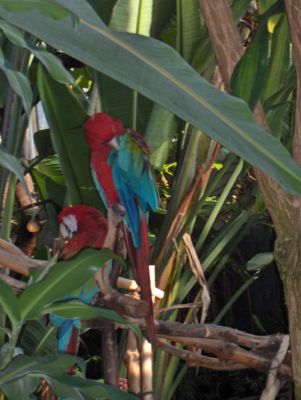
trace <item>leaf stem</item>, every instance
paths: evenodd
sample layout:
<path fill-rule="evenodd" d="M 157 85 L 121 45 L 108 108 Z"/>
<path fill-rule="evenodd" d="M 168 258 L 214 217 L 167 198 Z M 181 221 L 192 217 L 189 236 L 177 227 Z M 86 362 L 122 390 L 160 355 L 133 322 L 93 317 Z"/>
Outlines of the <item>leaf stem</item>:
<path fill-rule="evenodd" d="M 6 353 L 1 366 L 1 369 L 5 369 L 12 359 L 14 355 L 19 336 L 21 330 L 23 325 L 22 323 L 19 323 L 14 329 L 10 338 L 10 339 L 7 344 L 7 348 Z"/>

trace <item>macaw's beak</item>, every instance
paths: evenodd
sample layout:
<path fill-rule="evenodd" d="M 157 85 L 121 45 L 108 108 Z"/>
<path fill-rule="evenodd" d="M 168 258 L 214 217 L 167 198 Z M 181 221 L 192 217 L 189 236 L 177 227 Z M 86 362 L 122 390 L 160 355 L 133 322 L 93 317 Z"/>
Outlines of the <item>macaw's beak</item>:
<path fill-rule="evenodd" d="M 108 143 L 113 149 L 118 150 L 119 150 L 119 145 L 117 140 L 116 137 L 113 137 L 113 139 L 111 139 Z"/>
<path fill-rule="evenodd" d="M 65 258 L 64 257 L 63 251 L 64 253 L 65 240 L 62 236 L 61 234 L 59 237 L 55 239 L 55 246 L 54 251 L 58 258 L 59 259 Z"/>
<path fill-rule="evenodd" d="M 75 253 L 73 254 L 70 253 L 72 252 L 66 252 L 66 247 L 67 243 L 71 240 L 73 236 L 73 232 L 70 230 L 68 228 L 64 223 L 61 223 L 59 226 L 60 233 L 60 237 L 58 245 L 58 250 L 59 258 L 62 259 L 67 259 L 72 257 Z"/>

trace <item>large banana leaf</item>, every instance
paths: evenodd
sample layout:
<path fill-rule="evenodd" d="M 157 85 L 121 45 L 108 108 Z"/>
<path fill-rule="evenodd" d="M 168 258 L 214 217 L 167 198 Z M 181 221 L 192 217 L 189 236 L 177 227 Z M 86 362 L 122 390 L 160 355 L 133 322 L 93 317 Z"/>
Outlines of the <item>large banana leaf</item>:
<path fill-rule="evenodd" d="M 85 0 L 58 0 L 57 3 L 67 8 L 79 17 L 79 24 L 74 24 L 72 16 L 56 21 L 35 11 L 23 13 L 8 12 L 0 3 L 0 12 L 3 18 L 13 24 L 22 28 L 59 49 L 143 94 L 189 122 L 252 164 L 262 169 L 281 184 L 283 188 L 293 193 L 301 194 L 301 170 L 293 161 L 288 153 L 278 140 L 269 135 L 255 123 L 250 111 L 243 101 L 220 92 L 202 78 L 170 47 L 156 40 L 135 35 L 114 32 L 106 27 Z"/>
<path fill-rule="evenodd" d="M 190 60 L 196 45 L 200 41 L 201 37 L 201 12 L 199 6 L 199 2 L 196 0 L 178 0 L 177 3 L 177 49 L 186 61 Z"/>
<path fill-rule="evenodd" d="M 85 138 L 84 132 L 82 127 L 86 117 L 85 111 L 77 99 L 67 87 L 53 80 L 43 67 L 38 67 L 38 86 L 45 112 L 51 131 L 51 137 L 53 145 L 59 157 L 60 162 L 65 178 L 66 183 L 72 204 L 89 204 L 97 207 L 100 203 L 98 196 L 91 177 L 89 158 L 89 150 Z"/>
<path fill-rule="evenodd" d="M 142 336 L 139 327 L 129 322 L 118 315 L 115 311 L 100 307 L 91 306 L 86 304 L 79 301 L 74 300 L 72 301 L 56 302 L 42 310 L 46 314 L 54 313 L 59 316 L 64 318 L 73 319 L 87 320 L 98 317 L 121 324 L 126 325 L 133 331 L 140 340 L 142 340 Z"/>
<path fill-rule="evenodd" d="M 45 307 L 55 301 L 63 299 L 64 295 L 81 286 L 85 282 L 106 262 L 110 259 L 116 257 L 113 252 L 107 249 L 99 251 L 89 249 L 85 249 L 73 259 L 68 261 L 61 261 L 54 265 L 48 275 L 42 280 L 29 286 L 18 299 L 20 314 L 23 319 L 34 319 L 39 317 Z"/>
<path fill-rule="evenodd" d="M 142 132 L 145 130 L 146 125 L 151 110 L 152 104 L 149 100 L 142 96 L 128 87 L 115 80 L 111 79 L 107 76 L 103 74 L 99 74 L 99 85 L 102 109 L 107 112 L 122 120 L 125 127 L 130 127 Z M 158 1 L 148 0 L 143 2 L 134 0 L 119 0 L 114 4 L 109 26 L 117 31 L 122 31 L 130 33 L 137 33 L 149 36 L 151 27 L 153 8 Z"/>
<path fill-rule="evenodd" d="M 23 74 L 15 69 L 13 65 L 6 58 L 1 48 L 0 51 L 0 68 L 5 75 L 10 85 L 13 89 L 20 97 L 22 101 L 23 106 L 28 115 L 30 113 L 31 105 L 33 96 L 28 78 Z"/>
<path fill-rule="evenodd" d="M 20 316 L 17 299 L 10 286 L 9 286 L 4 282 L 0 279 L 0 305 L 9 318 L 12 324 L 13 328 L 15 328 L 17 324 L 20 319 Z"/>
<path fill-rule="evenodd" d="M 40 357 L 30 357 L 25 355 L 21 355 L 14 358 L 8 366 L 4 369 L 0 369 L 0 386 L 11 382 L 19 379 L 26 376 L 31 373 L 51 374 L 53 376 L 59 376 L 65 372 L 68 367 L 74 365 L 76 358 L 72 356 L 65 354 L 60 354 L 60 355 Z"/>
<path fill-rule="evenodd" d="M 6 23 L 2 20 L 0 20 L 0 28 L 4 33 L 7 38 L 15 45 L 26 49 L 32 52 L 37 59 L 43 64 L 53 78 L 54 79 L 60 82 L 68 84 L 74 84 L 74 79 L 70 73 L 64 68 L 62 63 L 56 56 L 49 52 L 45 50 L 41 50 L 32 44 L 26 39 L 21 31 L 17 29 Z M 29 102 L 29 107 L 31 104 Z"/>
<path fill-rule="evenodd" d="M 116 388 L 90 380 L 74 376 L 63 375 L 65 371 L 76 362 L 81 360 L 66 354 L 56 354 L 58 355 L 39 357 L 30 357 L 25 355 L 21 355 L 14 358 L 10 364 L 4 369 L 0 371 L 0 386 L 8 396 L 12 391 L 12 386 L 17 385 L 21 378 L 26 378 L 31 376 L 44 378 L 49 382 L 51 387 L 57 395 L 72 399 L 93 399 L 134 400 L 135 397 L 125 392 L 121 392 Z M 30 399 L 30 393 L 23 394 L 22 398 Z"/>
<path fill-rule="evenodd" d="M 117 388 L 111 385 L 103 384 L 99 383 L 94 380 L 84 379 L 74 376 L 63 375 L 65 376 L 53 378 L 52 377 L 47 379 L 52 389 L 56 394 L 68 399 L 79 400 L 89 400 L 93 399 L 106 400 L 133 400 L 137 399 L 137 397 L 125 391 L 121 391 Z"/>
<path fill-rule="evenodd" d="M 26 188 L 26 184 L 23 175 L 23 168 L 21 162 L 14 156 L 12 154 L 8 153 L 4 147 L 0 145 L 0 166 L 7 169 L 15 174 L 25 188 Z"/>

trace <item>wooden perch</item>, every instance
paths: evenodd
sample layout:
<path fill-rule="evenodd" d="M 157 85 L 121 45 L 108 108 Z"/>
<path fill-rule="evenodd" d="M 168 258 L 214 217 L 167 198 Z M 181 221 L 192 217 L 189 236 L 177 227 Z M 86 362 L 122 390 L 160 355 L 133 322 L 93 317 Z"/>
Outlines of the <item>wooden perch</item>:
<path fill-rule="evenodd" d="M 249 367 L 227 360 L 221 360 L 217 358 L 207 356 L 187 350 L 182 349 L 169 344 L 166 340 L 162 339 L 158 339 L 157 342 L 159 348 L 174 356 L 182 359 L 186 361 L 187 365 L 191 367 L 201 367 L 216 370 L 225 371 L 230 371 L 243 369 L 247 369 Z"/>
<path fill-rule="evenodd" d="M 117 312 L 122 315 L 135 318 L 144 318 L 147 314 L 148 310 L 148 306 L 146 302 L 120 293 L 116 290 L 112 288 L 111 292 L 104 296 L 99 298 L 97 301 L 97 305 L 105 307 L 113 310 Z"/>
<path fill-rule="evenodd" d="M 160 348 L 168 353 L 181 358 L 185 360 L 189 366 L 201 366 L 207 368 L 221 370 L 235 370 L 248 368 L 252 368 L 262 372 L 269 373 L 273 360 L 277 358 L 277 372 L 280 380 L 292 380 L 292 374 L 290 354 L 287 354 L 287 349 L 281 353 L 287 356 L 280 359 L 274 356 L 278 353 L 279 347 L 286 336 L 282 335 L 260 336 L 248 334 L 238 330 L 211 324 L 184 324 L 161 321 L 157 321 L 157 343 Z M 174 346 L 168 342 L 181 344 L 185 349 Z M 195 349 L 202 350 L 206 355 L 197 353 Z"/>
<path fill-rule="evenodd" d="M 200 367 L 217 370 L 235 370 L 251 368 L 268 374 L 266 388 L 262 395 L 262 399 L 273 399 L 284 380 L 292 380 L 291 353 L 288 349 L 290 337 L 283 335 L 257 336 L 234 329 L 213 324 L 186 324 L 157 320 L 156 324 L 157 336 L 157 346 L 170 354 L 185 360 L 188 366 Z M 96 304 L 116 311 L 130 321 L 144 327 L 145 323 L 144 319 L 148 311 L 148 305 L 143 301 L 134 297 L 139 288 L 136 282 L 120 277 L 116 278 L 116 285 L 126 290 L 134 293 L 130 295 L 119 293 L 111 284 L 110 279 L 109 268 L 102 268 L 98 275 L 102 295 L 97 299 Z M 48 262 L 30 259 L 22 251 L 12 244 L 0 239 L 0 265 L 27 277 L 31 269 L 45 267 Z M 190 258 L 191 266 L 199 280 L 203 280 L 203 289 L 206 285 L 202 275 L 201 266 L 196 264 L 190 239 L 186 237 L 186 250 Z M 0 278 L 10 285 L 15 291 L 20 291 L 27 287 L 25 283 L 0 272 Z M 151 399 L 151 379 L 140 379 L 140 393 L 146 392 Z M 104 327 L 104 321 L 100 319 L 95 319 L 86 322 L 91 327 Z M 144 371 L 140 371 L 143 376 L 147 376 Z M 129 384 L 135 386 L 135 380 Z M 149 358 L 145 358 L 147 366 Z M 132 349 L 136 346 L 132 342 Z M 157 288 L 153 288 L 154 294 Z"/>
<path fill-rule="evenodd" d="M 0 266 L 7 268 L 24 276 L 29 277 L 29 269 L 40 268 L 47 266 L 47 261 L 35 260 L 27 256 L 17 247 L 11 243 L 7 241 L 0 239 Z"/>
<path fill-rule="evenodd" d="M 287 334 L 283 339 L 279 349 L 276 355 L 272 361 L 267 379 L 265 388 L 260 397 L 260 400 L 274 400 L 278 394 L 281 388 L 281 382 L 277 376 L 279 371 L 279 367 L 280 367 L 286 355 L 289 348 L 289 337 Z"/>
<path fill-rule="evenodd" d="M 129 391 L 135 395 L 139 395 L 141 392 L 141 381 L 140 358 L 140 354 L 138 350 L 137 341 L 135 334 L 131 331 L 129 331 L 127 341 L 126 352 L 124 357 L 124 361 L 127 369 L 128 381 L 128 387 Z"/>
<path fill-rule="evenodd" d="M 0 265 L 3 267 L 7 268 L 24 276 L 27 277 L 29 276 L 29 270 L 25 262 L 21 258 L 21 257 L 15 255 L 7 252 L 1 249 L 0 250 Z"/>
<path fill-rule="evenodd" d="M 272 351 L 277 351 L 281 342 L 283 339 L 284 335 L 279 334 L 275 335 L 260 336 L 251 334 L 235 329 L 214 324 L 184 324 L 176 322 L 161 321 L 157 321 L 157 333 L 167 336 L 182 336 L 201 338 L 199 337 L 226 340 L 224 341 L 232 342 L 244 347 L 257 348 L 268 348 Z"/>
<path fill-rule="evenodd" d="M 118 277 L 117 280 L 116 284 L 117 288 L 124 289 L 131 292 L 140 291 L 140 288 L 135 280 L 122 277 Z M 153 289 L 152 287 L 152 292 L 155 298 L 162 299 L 164 296 L 164 291 L 158 288 L 154 287 Z"/>
<path fill-rule="evenodd" d="M 3 273 L 0 273 L 0 279 L 10 286 L 17 292 L 19 292 L 23 290 L 27 287 L 27 285 L 26 283 L 11 277 L 10 276 Z"/>

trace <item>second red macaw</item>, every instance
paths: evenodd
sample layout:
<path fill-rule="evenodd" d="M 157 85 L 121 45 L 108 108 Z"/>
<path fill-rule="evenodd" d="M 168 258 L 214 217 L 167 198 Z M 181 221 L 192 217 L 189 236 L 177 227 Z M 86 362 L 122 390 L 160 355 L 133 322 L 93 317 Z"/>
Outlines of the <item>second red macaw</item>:
<path fill-rule="evenodd" d="M 126 229 L 124 229 L 128 254 L 131 262 L 134 266 L 136 279 L 141 289 L 141 297 L 149 304 L 149 314 L 146 320 L 149 339 L 154 344 L 155 333 L 152 297 L 149 274 L 150 253 L 148 236 L 147 217 L 149 210 L 156 211 L 158 207 L 158 193 L 149 161 L 149 149 L 141 135 L 131 130 L 125 130 L 121 122 L 105 113 L 98 113 L 88 118 L 84 125 L 87 141 L 91 151 L 91 159 L 92 175 L 100 196 L 106 207 L 122 215 Z"/>
<path fill-rule="evenodd" d="M 59 257 L 65 260 L 69 259 L 86 247 L 98 249 L 102 249 L 105 242 L 108 231 L 108 226 L 107 221 L 103 214 L 96 208 L 84 205 L 79 205 L 66 207 L 58 214 L 58 221 L 60 225 L 60 230 L 62 235 L 67 241 Z M 58 351 L 76 355 L 78 349 L 79 341 L 79 333 L 81 325 L 81 321 L 77 319 L 67 319 L 52 313 L 49 318 L 51 323 L 58 328 Z M 87 280 L 83 286 L 67 294 L 64 298 L 65 301 L 73 300 L 79 300 L 86 304 L 90 304 L 93 298 L 98 294 L 99 290 L 96 284 L 95 277 L 93 276 Z"/>

